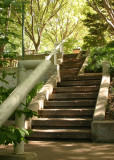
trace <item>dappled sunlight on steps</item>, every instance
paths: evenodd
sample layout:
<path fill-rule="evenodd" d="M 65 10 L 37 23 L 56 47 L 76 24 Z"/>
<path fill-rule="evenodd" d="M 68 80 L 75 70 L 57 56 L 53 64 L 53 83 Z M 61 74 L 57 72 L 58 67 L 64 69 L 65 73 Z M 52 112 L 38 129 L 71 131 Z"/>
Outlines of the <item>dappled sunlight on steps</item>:
<path fill-rule="evenodd" d="M 69 55 L 64 55 L 64 60 L 60 67 L 61 82 L 58 82 L 56 87 L 53 89 L 53 93 L 49 96 L 49 100 L 45 100 L 44 105 L 44 109 L 39 110 L 38 113 L 40 117 L 39 119 L 36 118 L 32 120 L 32 125 L 33 131 L 34 131 L 30 137 L 27 137 L 27 139 L 32 140 L 59 140 L 59 141 L 63 140 L 86 141 L 92 141 L 91 124 L 92 120 L 95 106 L 101 81 L 102 74 L 89 74 L 77 75 L 80 70 L 84 61 L 84 58 L 80 58 L 76 59 L 77 55 L 73 54 Z"/>

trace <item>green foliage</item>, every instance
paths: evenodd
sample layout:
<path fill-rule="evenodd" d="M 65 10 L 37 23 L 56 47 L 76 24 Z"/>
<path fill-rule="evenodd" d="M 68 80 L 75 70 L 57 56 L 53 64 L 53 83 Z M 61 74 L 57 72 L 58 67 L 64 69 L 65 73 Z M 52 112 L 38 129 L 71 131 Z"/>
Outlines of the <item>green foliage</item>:
<path fill-rule="evenodd" d="M 114 120 L 114 77 L 112 77 L 111 82 L 109 87 L 108 100 L 108 104 L 106 110 L 106 119 L 109 119 Z"/>
<path fill-rule="evenodd" d="M 27 140 L 25 139 L 25 135 L 29 136 L 32 132 L 31 130 L 21 129 L 17 127 L 12 126 L 6 127 L 8 126 L 2 126 L 0 129 L 0 145 L 3 144 L 4 145 L 13 144 L 15 146 L 22 141 L 26 142 L 27 144 Z"/>
<path fill-rule="evenodd" d="M 88 61 L 88 65 L 85 69 L 85 72 L 101 72 L 102 70 L 102 62 L 105 61 L 109 61 L 110 63 L 110 73 L 114 73 L 114 44 L 113 46 L 114 41 L 112 42 L 107 44 L 106 46 L 102 47 L 98 47 L 91 49 L 90 53 L 90 57 Z"/>
<path fill-rule="evenodd" d="M 27 144 L 27 140 L 25 138 L 26 134 L 28 136 L 31 134 L 32 130 L 25 129 L 21 129 L 13 126 L 2 126 L 0 129 L 0 146 L 1 144 L 5 145 L 12 144 L 15 146 L 22 141 L 25 141 Z M 34 116 L 38 117 L 38 116 L 37 112 L 33 111 L 29 109 L 25 106 L 23 110 L 17 110 L 12 114 L 13 115 L 9 118 L 13 120 L 15 119 L 15 114 L 16 114 L 20 117 L 21 117 L 23 113 L 24 114 L 26 118 L 26 119 L 31 118 Z M 10 90 L 3 88 L 5 87 L 0 87 L 0 104 L 7 98 L 12 91 L 14 89 L 8 89 Z M 41 88 L 43 84 L 43 82 L 39 83 L 41 84 L 35 86 L 31 92 L 30 92 L 28 96 L 29 98 L 27 106 L 29 104 L 32 99 Z M 4 73 L 3 78 L 5 78 L 5 74 Z"/>
<path fill-rule="evenodd" d="M 15 46 L 14 44 L 10 42 L 9 37 L 10 36 L 16 36 L 16 34 L 10 30 L 8 26 L 9 26 L 9 22 L 12 23 L 14 23 L 13 19 L 10 18 L 10 7 L 12 6 L 9 6 L 15 2 L 12 0 L 6 0 L 8 1 L 4 0 L 1 0 L 0 3 L 0 23 L 1 21 L 0 28 L 0 47 L 3 48 L 5 48 L 3 47 L 7 44 L 9 44 L 13 47 Z"/>
<path fill-rule="evenodd" d="M 26 99 L 26 105 L 22 104 L 25 106 L 24 110 L 18 110 L 13 113 L 10 118 L 12 120 L 16 119 L 15 118 L 15 113 L 18 113 L 19 116 L 23 114 L 26 116 L 26 119 L 31 118 L 34 116 L 35 116 L 39 117 L 38 116 L 37 112 L 35 112 L 27 108 L 27 107 L 31 101 L 36 95 L 38 92 L 42 87 L 44 83 L 45 82 L 40 82 L 39 84 L 34 87 L 28 95 Z M 0 86 L 0 104 L 2 104 L 2 103 L 11 93 L 14 89 L 8 89 L 2 86 L 1 88 Z M 5 79 L 5 77 L 8 75 L 6 74 L 13 76 L 15 79 L 15 72 L 14 74 L 10 73 L 6 73 L 5 71 L 2 71 L 2 75 L 0 79 L 0 81 L 4 82 L 5 84 L 9 84 L 8 83 Z"/>
<path fill-rule="evenodd" d="M 2 86 L 1 88 L 0 86 L 0 104 L 2 104 L 2 103 L 9 95 L 13 90 L 14 89 L 7 89 Z"/>
<path fill-rule="evenodd" d="M 27 140 L 25 138 L 26 134 L 28 136 L 31 134 L 32 130 L 25 129 L 21 129 L 17 127 L 11 126 L 7 127 L 9 126 L 2 126 L 0 129 L 0 146 L 1 144 L 5 145 L 12 144 L 14 145 L 14 147 L 19 143 L 22 141 L 26 142 L 27 144 Z M 33 111 L 29 109 L 25 106 L 23 110 L 17 110 L 11 115 L 10 119 L 13 120 L 15 119 L 15 114 L 16 114 L 20 117 L 21 117 L 23 113 L 24 114 L 26 118 L 26 119 L 31 118 L 34 116 L 39 117 L 37 113 L 38 112 Z M 27 97 L 27 105 L 29 104 L 32 99 L 42 87 L 43 86 L 43 82 L 41 82 L 41 83 L 35 86 L 32 90 Z M 14 89 L 7 89 L 3 87 L 0 87 L 0 104 L 6 99 L 13 90 Z M 4 71 L 2 77 L 4 79 L 6 75 L 6 74 Z M 22 105 L 24 105 L 23 103 Z"/>
<path fill-rule="evenodd" d="M 65 54 L 69 54 L 72 53 L 73 50 L 76 46 L 77 40 L 73 38 L 69 38 L 63 43 L 64 49 Z"/>
<path fill-rule="evenodd" d="M 0 104 L 7 98 L 14 89 L 15 88 L 9 89 L 6 88 L 2 86 L 0 88 Z M 9 84 L 8 81 L 5 80 L 5 77 L 8 75 L 13 76 L 14 79 L 15 77 L 15 73 L 7 73 L 3 70 L 4 71 L 0 71 L 1 75 L 0 80 L 2 83 Z"/>
<path fill-rule="evenodd" d="M 39 117 L 37 113 L 37 112 L 31 110 L 26 107 L 25 106 L 23 110 L 17 110 L 16 113 L 19 117 L 21 117 L 23 113 L 26 117 L 26 119 L 31 118 L 34 116 Z"/>
<path fill-rule="evenodd" d="M 86 19 L 84 20 L 83 21 L 84 25 L 88 28 L 89 33 L 88 35 L 84 37 L 84 44 L 82 48 L 85 50 L 86 50 L 93 47 L 102 46 L 106 44 L 106 42 L 104 34 L 106 31 L 108 26 L 105 24 L 103 20 L 101 20 L 98 14 L 87 12 L 89 13 L 84 14 L 86 15 Z"/>
<path fill-rule="evenodd" d="M 2 68 L 3 67 L 7 67 L 8 63 L 10 63 L 7 59 L 7 58 L 11 60 L 16 59 L 17 53 L 18 52 L 1 52 L 0 55 L 1 55 L 0 58 L 0 67 Z"/>
<path fill-rule="evenodd" d="M 34 87 L 28 95 L 26 99 L 26 106 L 28 106 L 31 101 L 36 95 L 40 89 L 41 89 L 44 84 L 44 82 L 40 82 L 39 84 Z"/>
<path fill-rule="evenodd" d="M 14 145 L 14 147 L 19 143 L 22 141 L 26 142 L 27 144 L 27 139 L 26 141 L 25 136 L 29 136 L 32 132 L 32 130 L 25 129 L 21 129 L 17 127 L 11 126 L 7 127 L 9 126 L 2 126 L 0 129 L 0 146 L 1 144 L 5 145 L 12 144 Z M 23 113 L 24 114 L 26 118 L 26 119 L 31 118 L 34 116 L 39 117 L 37 113 L 38 112 L 33 111 L 29 109 L 25 106 L 23 110 L 17 110 L 14 112 L 10 118 L 10 119 L 14 120 L 15 114 L 16 114 L 20 117 L 21 117 Z M 29 104 L 32 99 L 36 94 L 42 87 L 43 86 L 43 82 L 39 83 L 41 84 L 36 85 L 33 89 L 29 94 L 27 98 L 27 105 Z M 0 87 L 0 104 L 7 98 L 13 89 L 8 89 L 10 90 L 3 88 L 5 87 Z M 3 78 L 5 78 L 5 72 L 3 75 Z M 23 103 L 22 105 L 24 105 Z"/>
<path fill-rule="evenodd" d="M 16 19 L 14 18 L 13 13 L 14 13 L 18 14 L 23 12 L 21 8 L 22 4 L 23 3 L 29 3 L 26 1 L 22 1 L 6 0 L 1 0 L 0 3 L 0 67 L 4 66 L 3 65 L 3 64 L 7 64 L 7 61 L 1 61 L 2 58 L 9 58 L 14 59 L 17 53 L 16 52 L 17 47 L 19 52 L 19 41 L 21 41 L 21 34 L 20 29 L 17 23 L 16 24 Z M 18 30 L 15 29 L 18 28 Z"/>
<path fill-rule="evenodd" d="M 106 47 L 114 48 L 114 40 L 112 41 L 106 45 L 108 46 Z"/>
<path fill-rule="evenodd" d="M 114 30 L 113 15 L 113 8 L 114 4 L 112 0 L 104 1 L 106 0 L 97 0 L 99 1 L 95 0 L 88 0 L 86 1 L 88 6 L 90 6 L 92 10 L 96 12 L 101 20 L 101 21 L 103 20 L 106 25 L 107 23 L 108 28 L 107 29 L 109 30 L 107 30 L 110 34 L 114 34 Z"/>

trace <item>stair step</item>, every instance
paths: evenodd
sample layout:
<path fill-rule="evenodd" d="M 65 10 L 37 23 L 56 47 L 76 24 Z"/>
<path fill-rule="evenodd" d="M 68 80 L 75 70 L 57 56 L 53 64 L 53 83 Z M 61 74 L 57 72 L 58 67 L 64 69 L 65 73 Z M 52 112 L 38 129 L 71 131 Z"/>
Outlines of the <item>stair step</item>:
<path fill-rule="evenodd" d="M 80 63 L 73 63 L 72 65 L 70 64 L 71 65 L 63 64 L 63 62 L 60 66 L 60 70 L 65 69 L 80 68 L 82 66 L 82 62 Z"/>
<path fill-rule="evenodd" d="M 93 115 L 94 109 L 92 108 L 90 109 L 43 109 L 38 111 L 38 115 L 41 117 L 48 118 L 58 118 L 56 117 L 61 118 L 68 118 L 66 117 L 71 118 L 77 118 L 77 116 L 92 116 Z"/>
<path fill-rule="evenodd" d="M 76 59 L 72 61 L 68 60 L 63 61 L 63 63 L 61 64 L 65 65 L 69 65 L 79 63 L 83 63 L 84 61 L 84 59 L 80 58 L 82 59 Z"/>
<path fill-rule="evenodd" d="M 45 105 L 45 107 L 43 108 L 48 109 L 86 109 L 87 107 L 87 109 L 95 107 L 95 103 L 94 105 L 90 105 L 89 103 L 89 105 L 85 104 L 81 105 L 73 105 L 68 102 L 70 101 L 66 102 L 70 104 L 68 105 L 69 104 L 65 105 L 60 104 L 62 105 L 48 105 L 50 104 Z M 52 100 L 51 102 L 53 102 Z M 61 102 L 61 101 L 60 100 L 60 102 Z"/>
<path fill-rule="evenodd" d="M 96 105 L 92 106 L 72 106 L 74 105 L 70 106 L 72 105 L 66 106 L 58 106 L 54 105 L 56 106 L 50 106 L 48 105 L 43 108 L 48 109 L 66 109 L 64 110 L 69 109 L 87 109 L 92 108 Z"/>
<path fill-rule="evenodd" d="M 71 68 L 69 69 L 63 69 L 59 72 L 62 73 L 70 73 L 68 72 L 72 73 L 70 72 L 75 72 L 79 71 L 79 68 Z"/>
<path fill-rule="evenodd" d="M 72 59 L 70 58 L 74 59 L 79 55 L 77 54 L 64 54 L 63 59 Z"/>
<path fill-rule="evenodd" d="M 60 76 L 64 78 L 65 77 L 67 76 L 65 75 L 72 77 L 73 75 L 73 77 L 77 75 L 79 71 L 79 69 L 75 70 L 77 71 L 70 71 L 72 72 L 68 71 L 69 72 L 65 71 L 60 72 Z"/>
<path fill-rule="evenodd" d="M 69 77 L 73 77 L 77 75 L 78 75 L 79 71 L 79 68 L 78 70 L 74 72 L 75 71 L 71 72 L 67 72 L 67 71 L 60 73 L 60 76 L 64 78 L 64 77 L 68 76 Z"/>
<path fill-rule="evenodd" d="M 30 137 L 27 137 L 27 139 L 34 140 L 48 140 L 52 139 L 59 140 L 78 140 L 82 141 L 83 140 L 92 140 L 91 125 L 92 120 L 97 97 L 98 95 L 99 87 L 101 82 L 102 74 L 90 74 L 86 73 L 81 75 L 77 75 L 83 63 L 85 58 L 81 58 L 77 59 L 76 58 L 78 54 L 73 54 L 69 55 L 64 55 L 64 60 L 60 67 L 61 82 L 58 82 L 56 87 L 53 89 L 53 93 L 49 96 L 49 100 L 44 102 L 44 109 L 38 110 L 38 114 L 40 118 L 33 118 L 32 120 L 32 124 L 33 132 Z"/>
<path fill-rule="evenodd" d="M 47 129 L 49 130 L 45 129 L 33 129 L 33 133 L 30 135 L 29 139 L 35 140 L 39 139 L 37 140 L 42 139 L 83 139 L 81 140 L 86 139 L 90 139 L 92 138 L 91 131 L 90 129 Z"/>
<path fill-rule="evenodd" d="M 58 87 L 63 86 L 85 86 L 86 85 L 87 86 L 92 85 L 96 85 L 100 84 L 101 80 L 84 80 L 82 81 L 70 81 L 58 82 L 57 85 Z"/>
<path fill-rule="evenodd" d="M 97 76 L 93 75 L 95 76 L 90 75 L 92 76 L 87 75 L 73 76 L 72 77 L 68 75 L 67 75 L 63 77 L 61 77 L 61 81 L 72 81 L 81 80 L 79 81 L 84 80 L 101 80 L 102 76 L 103 75 L 95 75 Z"/>
<path fill-rule="evenodd" d="M 69 59 L 65 59 L 64 58 L 63 63 L 76 62 L 77 63 L 78 62 L 82 62 L 86 59 L 82 58 L 76 59 L 70 58 Z"/>
<path fill-rule="evenodd" d="M 57 127 L 74 127 L 87 126 L 91 126 L 92 119 L 90 118 L 85 118 L 87 119 L 83 118 L 37 118 L 39 119 L 32 120 L 32 127 L 54 127 L 52 126 Z"/>
<path fill-rule="evenodd" d="M 76 92 L 77 93 L 82 92 L 86 92 L 97 91 L 98 93 L 99 89 L 99 85 L 93 85 L 91 86 L 81 86 L 67 87 L 56 87 L 53 89 L 53 93 L 71 93 Z"/>
<path fill-rule="evenodd" d="M 71 100 L 67 101 L 68 100 L 60 101 L 55 100 L 53 101 L 46 101 L 44 102 L 44 106 L 66 106 L 64 107 L 71 106 L 78 106 L 76 107 L 83 106 L 93 106 L 94 108 L 96 101 L 96 99 L 92 99 L 84 100 L 86 99 L 82 99 L 80 100 L 73 100 L 69 101 Z"/>
<path fill-rule="evenodd" d="M 68 99 L 66 100 L 71 99 L 75 99 L 76 101 L 77 97 L 79 99 L 84 99 L 97 98 L 98 94 L 97 92 L 90 92 L 88 93 L 62 93 L 52 94 L 49 96 L 49 100 L 57 100 Z"/>

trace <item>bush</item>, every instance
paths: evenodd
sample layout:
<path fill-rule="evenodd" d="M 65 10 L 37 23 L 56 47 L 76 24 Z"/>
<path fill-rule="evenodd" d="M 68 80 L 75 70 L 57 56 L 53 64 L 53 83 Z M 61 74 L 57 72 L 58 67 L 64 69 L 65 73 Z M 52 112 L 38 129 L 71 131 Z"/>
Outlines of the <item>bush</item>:
<path fill-rule="evenodd" d="M 33 99 L 43 86 L 44 84 L 44 82 L 41 82 L 35 86 L 28 95 L 26 99 L 26 106 L 28 106 L 32 99 Z"/>
<path fill-rule="evenodd" d="M 2 103 L 10 94 L 13 90 L 14 89 L 7 89 L 3 87 L 0 87 L 0 104 L 2 104 Z"/>
<path fill-rule="evenodd" d="M 0 140 L 0 145 L 4 145 L 13 144 L 14 146 L 14 147 L 19 143 L 22 141 L 26 142 L 27 144 L 27 139 L 26 141 L 25 136 L 29 136 L 32 132 L 32 130 L 24 129 L 19 128 L 15 126 L 7 126 L 3 125 L 0 129 L 0 135 L 1 139 Z M 15 119 L 15 115 L 16 113 L 18 117 L 21 117 L 23 113 L 25 115 L 26 119 L 32 118 L 34 116 L 39 117 L 37 113 L 37 112 L 31 110 L 27 108 L 27 106 L 30 102 L 32 99 L 33 98 L 34 98 L 38 91 L 42 88 L 43 84 L 43 82 L 40 83 L 34 87 L 27 97 L 26 100 L 27 103 L 23 110 L 17 110 L 11 115 L 10 119 L 13 120 Z M 5 89 L 4 87 L 0 87 L 0 104 L 8 97 L 12 90 L 10 89 Z"/>
<path fill-rule="evenodd" d="M 1 136 L 0 141 L 0 145 L 4 145 L 13 144 L 14 147 L 19 143 L 22 141 L 26 142 L 27 144 L 27 140 L 25 138 L 26 134 L 28 137 L 32 132 L 32 130 L 22 129 L 21 129 L 17 127 L 12 126 L 6 127 L 8 126 L 2 126 L 0 129 L 0 138 Z"/>
<path fill-rule="evenodd" d="M 90 57 L 88 61 L 88 65 L 85 69 L 85 72 L 102 72 L 102 62 L 107 61 L 111 62 L 110 63 L 110 72 L 111 74 L 114 73 L 114 41 L 111 42 L 106 45 L 107 46 L 101 47 L 96 47 L 92 49 L 91 49 L 90 53 Z"/>

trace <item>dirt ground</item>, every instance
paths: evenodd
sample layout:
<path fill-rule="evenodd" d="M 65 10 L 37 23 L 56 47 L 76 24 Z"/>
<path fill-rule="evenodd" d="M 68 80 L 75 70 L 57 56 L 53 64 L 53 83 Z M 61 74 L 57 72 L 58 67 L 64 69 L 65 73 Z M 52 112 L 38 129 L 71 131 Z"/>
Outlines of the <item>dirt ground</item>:
<path fill-rule="evenodd" d="M 70 142 L 59 142 L 41 141 L 32 141 L 28 143 L 30 144 L 25 144 L 25 151 L 28 152 L 36 152 L 38 155 L 38 160 L 98 160 L 114 160 L 114 143 L 110 144 L 106 143 L 88 143 Z M 10 145 L 6 147 L 2 146 L 0 146 L 0 152 L 5 151 L 9 151 L 13 152 L 13 150 L 12 145 Z"/>

